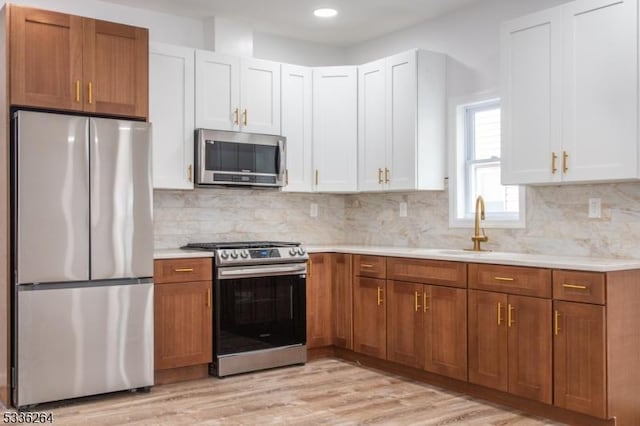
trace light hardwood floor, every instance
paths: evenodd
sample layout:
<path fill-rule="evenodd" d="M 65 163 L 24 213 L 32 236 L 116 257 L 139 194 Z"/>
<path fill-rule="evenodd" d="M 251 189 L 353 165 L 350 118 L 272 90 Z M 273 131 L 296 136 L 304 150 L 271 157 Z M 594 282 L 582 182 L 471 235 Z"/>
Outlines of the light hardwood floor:
<path fill-rule="evenodd" d="M 56 425 L 196 425 L 319 424 L 344 425 L 355 424 L 418 425 L 558 425 L 549 421 L 532 417 L 455 393 L 336 359 L 321 359 L 304 365 L 247 374 L 220 379 L 212 378 L 154 387 L 149 394 L 127 392 L 60 403 L 38 406 L 36 411 L 53 411 Z"/>

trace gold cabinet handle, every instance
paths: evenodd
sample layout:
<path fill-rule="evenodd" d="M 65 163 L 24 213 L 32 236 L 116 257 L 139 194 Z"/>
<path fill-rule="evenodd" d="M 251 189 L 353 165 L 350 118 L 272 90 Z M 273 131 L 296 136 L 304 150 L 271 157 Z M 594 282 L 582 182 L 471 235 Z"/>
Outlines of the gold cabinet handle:
<path fill-rule="evenodd" d="M 308 262 L 308 266 L 307 277 L 311 277 L 312 275 L 312 269 L 313 263 L 311 259 L 309 259 Z"/>
<path fill-rule="evenodd" d="M 289 182 L 289 176 L 288 169 L 285 169 L 285 186 L 288 186 Z"/>
<path fill-rule="evenodd" d="M 379 184 L 383 184 L 383 172 L 382 168 L 378 168 L 378 182 Z"/>
<path fill-rule="evenodd" d="M 383 303 L 382 294 L 382 288 L 378 286 L 377 289 L 377 305 L 379 306 Z"/>
<path fill-rule="evenodd" d="M 375 266 L 373 264 L 369 264 L 361 263 L 360 266 L 364 268 L 371 268 Z"/>
<path fill-rule="evenodd" d="M 563 173 L 567 173 L 568 171 L 568 160 L 569 154 L 566 152 L 568 151 L 563 151 Z"/>
<path fill-rule="evenodd" d="M 385 183 L 389 183 L 390 182 L 389 173 L 390 175 L 390 170 L 387 168 L 385 168 Z"/>
<path fill-rule="evenodd" d="M 501 316 L 502 307 L 501 302 L 498 302 L 497 305 L 497 325 L 500 326 L 502 322 L 502 314 Z"/>
<path fill-rule="evenodd" d="M 234 113 L 233 111 L 234 117 L 233 124 L 238 125 L 239 123 L 239 108 L 235 108 Z"/>
<path fill-rule="evenodd" d="M 510 304 L 508 304 L 508 327 L 511 327 L 515 322 L 515 320 L 513 320 L 513 311 L 516 309 Z"/>
<path fill-rule="evenodd" d="M 430 297 L 426 289 L 425 288 L 425 292 L 423 294 L 423 312 L 427 312 L 430 308 Z"/>
<path fill-rule="evenodd" d="M 93 93 L 92 82 L 89 82 L 88 85 L 88 103 L 91 104 L 93 103 Z"/>
<path fill-rule="evenodd" d="M 415 291 L 414 294 L 414 308 L 415 312 L 418 312 L 421 307 L 419 304 L 420 293 L 417 291 Z"/>
<path fill-rule="evenodd" d="M 211 289 L 207 289 L 207 298 L 206 305 L 209 309 L 211 306 Z"/>
<path fill-rule="evenodd" d="M 248 113 L 247 109 L 244 109 L 243 112 L 243 125 L 246 126 L 247 126 L 248 122 Z"/>
<path fill-rule="evenodd" d="M 581 285 L 577 285 L 564 283 L 562 286 L 564 288 L 575 289 L 586 290 L 587 288 L 587 286 Z"/>
<path fill-rule="evenodd" d="M 511 282 L 516 280 L 515 279 L 510 277 L 501 277 L 497 276 L 493 278 L 497 281 Z"/>
<path fill-rule="evenodd" d="M 192 272 L 195 270 L 192 268 L 178 268 L 174 269 L 174 272 L 182 273 L 185 272 Z"/>
<path fill-rule="evenodd" d="M 76 80 L 75 85 L 75 102 L 80 102 L 81 90 L 81 84 L 80 80 Z"/>
<path fill-rule="evenodd" d="M 315 171 L 315 185 L 318 186 L 319 184 L 319 172 L 317 168 Z"/>
<path fill-rule="evenodd" d="M 552 152 L 552 156 L 551 165 L 552 174 L 555 174 L 557 171 L 556 162 L 558 157 L 556 153 L 554 152 Z"/>
<path fill-rule="evenodd" d="M 558 335 L 560 330 L 559 325 L 559 319 L 560 315 L 558 310 L 555 310 L 554 313 L 554 335 Z"/>
<path fill-rule="evenodd" d="M 191 165 L 189 165 L 187 170 L 188 180 L 189 182 L 193 182 L 193 178 L 192 176 L 193 170 L 193 166 Z"/>

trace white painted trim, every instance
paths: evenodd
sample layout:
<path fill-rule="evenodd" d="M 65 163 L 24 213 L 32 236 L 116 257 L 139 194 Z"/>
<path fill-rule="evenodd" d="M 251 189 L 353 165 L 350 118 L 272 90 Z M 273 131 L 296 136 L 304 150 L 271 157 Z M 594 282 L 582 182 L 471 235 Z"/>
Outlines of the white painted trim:
<path fill-rule="evenodd" d="M 450 98 L 448 103 L 449 165 L 448 189 L 449 193 L 449 228 L 472 228 L 474 224 L 474 217 L 459 218 L 457 214 L 459 204 L 464 206 L 464 193 L 459 188 L 464 186 L 464 146 L 465 142 L 464 121 L 464 106 L 476 103 L 480 103 L 499 99 L 497 90 L 493 90 L 462 97 Z M 524 186 L 519 186 L 519 219 L 492 219 L 488 216 L 481 226 L 487 228 L 526 228 L 526 192 Z"/>

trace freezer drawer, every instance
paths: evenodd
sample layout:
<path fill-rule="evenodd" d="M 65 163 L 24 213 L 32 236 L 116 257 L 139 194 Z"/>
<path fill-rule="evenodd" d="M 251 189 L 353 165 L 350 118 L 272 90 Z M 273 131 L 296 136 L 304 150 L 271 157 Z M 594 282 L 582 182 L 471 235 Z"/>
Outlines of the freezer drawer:
<path fill-rule="evenodd" d="M 117 285 L 100 285 L 84 286 L 59 284 L 39 289 L 35 286 L 18 286 L 17 298 L 18 312 L 16 380 L 17 392 L 14 396 L 14 405 L 20 406 L 153 385 L 153 283 Z"/>

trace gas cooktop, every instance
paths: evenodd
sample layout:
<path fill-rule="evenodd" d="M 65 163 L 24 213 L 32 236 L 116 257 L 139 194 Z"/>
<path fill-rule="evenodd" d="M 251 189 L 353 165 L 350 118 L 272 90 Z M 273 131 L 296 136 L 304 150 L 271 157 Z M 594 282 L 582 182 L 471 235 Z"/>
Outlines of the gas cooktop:
<path fill-rule="evenodd" d="M 265 248 L 299 247 L 301 244 L 298 242 L 262 241 L 240 241 L 238 242 L 222 242 L 200 243 L 190 243 L 180 248 L 185 249 L 206 250 L 233 249 Z"/>
<path fill-rule="evenodd" d="M 254 265 L 280 263 L 304 262 L 309 259 L 306 251 L 299 242 L 261 241 L 244 241 L 238 242 L 198 243 L 190 243 L 180 248 L 183 249 L 192 249 L 204 251 L 213 251 L 215 255 L 215 262 L 216 266 Z"/>

